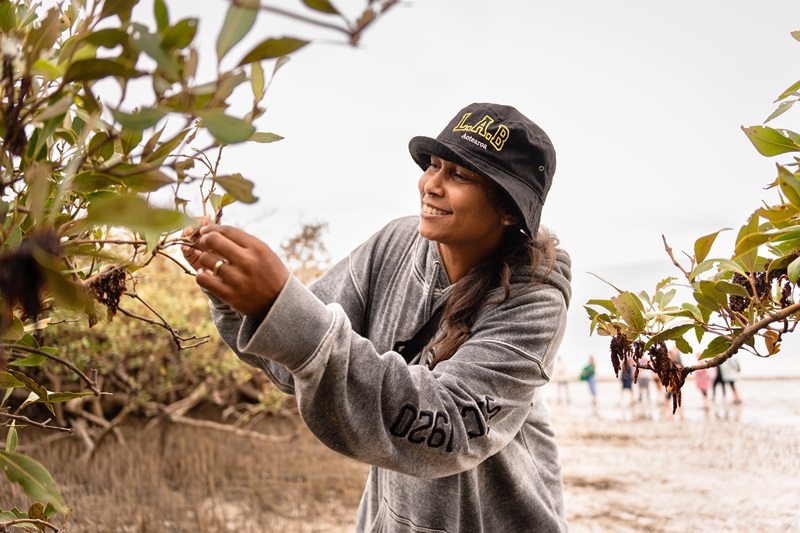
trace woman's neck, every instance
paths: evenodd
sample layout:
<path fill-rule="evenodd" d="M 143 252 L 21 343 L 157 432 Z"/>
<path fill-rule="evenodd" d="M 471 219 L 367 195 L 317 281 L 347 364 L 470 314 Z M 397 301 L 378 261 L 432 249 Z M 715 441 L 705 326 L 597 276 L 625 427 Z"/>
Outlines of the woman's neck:
<path fill-rule="evenodd" d="M 438 243 L 439 252 L 446 272 L 451 284 L 458 282 L 461 279 L 475 266 L 486 260 L 490 254 L 481 253 L 477 253 L 473 250 L 453 247 Z"/>

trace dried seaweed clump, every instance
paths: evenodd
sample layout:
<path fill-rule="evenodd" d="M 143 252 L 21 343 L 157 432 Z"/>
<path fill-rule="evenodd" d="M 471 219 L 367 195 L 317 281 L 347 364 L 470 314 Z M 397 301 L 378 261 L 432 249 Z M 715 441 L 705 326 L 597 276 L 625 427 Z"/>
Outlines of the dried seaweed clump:
<path fill-rule="evenodd" d="M 745 288 L 749 297 L 734 295 L 729 296 L 729 304 L 732 310 L 739 313 L 744 313 L 751 303 L 753 296 L 753 286 L 755 286 L 755 292 L 758 300 L 762 301 L 770 296 L 772 284 L 776 281 L 779 287 L 782 281 L 785 282 L 781 288 L 781 297 L 779 303 L 782 309 L 792 304 L 791 297 L 792 285 L 788 281 L 786 275 L 786 269 L 774 269 L 774 270 L 752 273 L 752 284 L 750 277 L 738 273 L 734 273 L 731 279 L 732 283 L 737 284 Z"/>
<path fill-rule="evenodd" d="M 677 364 L 670 358 L 666 345 L 662 342 L 657 342 L 650 348 L 649 353 L 651 361 L 652 369 L 659 377 L 660 381 L 672 396 L 673 408 L 673 415 L 681 404 L 681 389 L 690 370 Z"/>
<path fill-rule="evenodd" d="M 121 299 L 126 290 L 126 285 L 125 283 L 128 272 L 126 268 L 115 266 L 105 270 L 88 280 L 87 284 L 87 288 L 93 298 L 107 307 L 107 318 L 110 323 L 116 314 Z M 96 318 L 90 315 L 90 326 L 96 322 Z"/>

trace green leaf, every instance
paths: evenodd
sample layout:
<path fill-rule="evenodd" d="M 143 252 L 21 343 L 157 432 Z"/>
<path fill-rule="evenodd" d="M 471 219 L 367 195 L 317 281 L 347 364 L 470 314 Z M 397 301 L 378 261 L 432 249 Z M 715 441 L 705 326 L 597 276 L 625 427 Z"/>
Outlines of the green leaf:
<path fill-rule="evenodd" d="M 64 116 L 73 103 L 73 99 L 71 95 L 65 95 L 52 102 L 50 102 L 48 106 L 41 109 L 43 110 L 34 116 L 34 121 L 39 122 L 43 122 L 53 118 Z"/>
<path fill-rule="evenodd" d="M 6 446 L 5 451 L 11 453 L 15 453 L 18 442 L 18 434 L 15 425 L 15 421 L 12 420 L 12 424 L 8 431 L 6 439 Z"/>
<path fill-rule="evenodd" d="M 698 359 L 702 360 L 711 358 L 724 352 L 731 346 L 730 342 L 727 338 L 723 337 L 717 337 L 713 339 L 702 353 Z"/>
<path fill-rule="evenodd" d="M 197 31 L 198 21 L 196 18 L 188 18 L 180 21 L 172 27 L 167 28 L 164 32 L 163 37 L 161 42 L 161 46 L 169 50 L 176 49 L 183 49 L 189 46 L 194 39 Z"/>
<path fill-rule="evenodd" d="M 118 110 L 111 110 L 116 121 L 120 123 L 124 127 L 130 130 L 140 131 L 153 126 L 168 113 L 167 109 L 155 107 L 157 108 L 143 108 L 134 113 L 129 114 Z"/>
<path fill-rule="evenodd" d="M 134 6 L 138 5 L 139 0 L 105 0 L 100 15 L 100 19 L 115 15 L 118 15 L 120 19 L 123 23 L 129 21 L 131 17 L 131 12 Z"/>
<path fill-rule="evenodd" d="M 123 196 L 114 195 L 98 198 L 90 203 L 84 223 L 90 226 L 104 226 L 125 227 L 138 232 L 153 232 L 161 234 L 178 230 L 191 225 L 194 221 L 189 217 L 177 211 L 152 207 L 143 198 L 136 196 Z"/>
<path fill-rule="evenodd" d="M 588 272 L 588 274 L 593 276 L 595 277 L 604 283 L 610 286 L 615 289 L 619 293 L 625 292 L 623 291 L 604 279 L 596 274 L 591 272 Z"/>
<path fill-rule="evenodd" d="M 695 242 L 694 249 L 695 257 L 698 264 L 705 260 L 712 246 L 719 234 L 723 231 L 729 230 L 732 228 L 724 228 L 715 232 L 702 237 Z"/>
<path fill-rule="evenodd" d="M 31 30 L 26 36 L 24 44 L 26 67 L 29 71 L 43 51 L 52 49 L 59 34 L 59 19 L 60 15 L 58 9 L 52 8 L 47 13 L 39 25 Z"/>
<path fill-rule="evenodd" d="M 655 299 L 658 304 L 660 309 L 665 309 L 674 298 L 676 294 L 676 289 L 671 289 L 670 291 L 664 292 L 660 292 L 660 291 L 656 293 Z"/>
<path fill-rule="evenodd" d="M 51 414 L 55 414 L 52 407 L 47 399 L 47 390 L 31 378 L 25 374 L 12 369 L 7 370 L 13 377 L 22 382 L 23 387 L 40 398 Z"/>
<path fill-rule="evenodd" d="M 592 299 L 587 302 L 587 305 L 598 306 L 602 307 L 607 310 L 612 314 L 616 315 L 619 313 L 611 300 Z"/>
<path fill-rule="evenodd" d="M 712 312 L 719 312 L 720 306 L 717 301 L 699 291 L 695 291 L 693 294 L 694 300 L 698 303 L 700 307 Z"/>
<path fill-rule="evenodd" d="M 109 28 L 95 31 L 85 34 L 79 34 L 75 37 L 79 37 L 81 42 L 97 46 L 101 46 L 110 49 L 120 46 L 124 47 L 129 46 L 130 41 L 130 37 L 126 32 L 116 28 Z M 60 56 L 58 60 L 63 60 Z"/>
<path fill-rule="evenodd" d="M 23 367 L 38 367 L 48 359 L 46 357 L 38 354 L 32 354 L 27 357 L 18 359 L 17 359 L 10 363 L 9 362 L 10 366 Z"/>
<path fill-rule="evenodd" d="M 787 268 L 787 277 L 791 283 L 796 283 L 800 277 L 800 256 L 791 262 Z"/>
<path fill-rule="evenodd" d="M 64 82 L 67 83 L 78 81 L 89 81 L 98 80 L 109 76 L 113 76 L 128 79 L 136 78 L 142 76 L 144 73 L 134 69 L 132 65 L 108 59 L 88 59 L 73 62 L 69 67 L 64 77 Z"/>
<path fill-rule="evenodd" d="M 694 280 L 701 274 L 711 269 L 716 265 L 717 265 L 720 271 L 725 272 L 731 271 L 732 272 L 737 272 L 743 275 L 747 275 L 747 272 L 738 264 L 730 260 L 724 259 L 716 258 L 706 260 L 696 266 L 694 270 L 690 274 L 690 280 Z"/>
<path fill-rule="evenodd" d="M 338 10 L 327 0 L 302 0 L 306 5 L 311 8 L 318 11 L 329 14 L 339 14 Z"/>
<path fill-rule="evenodd" d="M 152 34 L 148 32 L 146 27 L 137 23 L 132 26 L 137 30 L 134 34 L 134 43 L 137 48 L 148 55 L 155 60 L 160 71 L 170 80 L 176 80 L 180 77 L 177 65 L 174 60 L 161 46 L 161 39 L 158 33 Z"/>
<path fill-rule="evenodd" d="M 737 236 L 736 241 L 738 243 L 747 236 L 758 232 L 759 228 L 759 219 L 756 212 L 749 217 L 748 222 L 741 227 Z M 738 255 L 736 258 L 748 272 L 754 271 L 756 262 L 758 258 L 757 249 L 754 249 L 744 254 Z"/>
<path fill-rule="evenodd" d="M 71 400 L 94 395 L 94 392 L 52 392 L 48 394 L 48 400 L 52 403 L 63 403 Z"/>
<path fill-rule="evenodd" d="M 203 119 L 203 126 L 207 128 L 212 135 L 219 141 L 226 144 L 231 144 L 247 141 L 255 132 L 255 128 L 250 124 L 243 120 L 225 115 L 222 111 L 214 110 L 197 113 Z"/>
<path fill-rule="evenodd" d="M 792 100 L 794 101 L 781 102 L 774 112 L 763 122 L 766 123 L 776 118 L 782 114 L 789 110 L 796 101 L 797 100 Z"/>
<path fill-rule="evenodd" d="M 143 131 L 139 129 L 132 129 L 124 127 L 123 128 L 120 134 L 120 143 L 123 155 L 127 156 L 141 143 L 143 136 Z"/>
<path fill-rule="evenodd" d="M 308 44 L 308 41 L 285 37 L 278 39 L 267 39 L 256 46 L 243 58 L 239 64 L 240 66 L 264 59 L 275 58 L 289 54 Z"/>
<path fill-rule="evenodd" d="M 754 234 L 747 235 L 735 244 L 735 258 L 755 250 L 760 246 L 770 241 L 773 237 L 775 233 L 752 233 Z"/>
<path fill-rule="evenodd" d="M 750 298 L 750 296 L 744 287 L 738 284 L 725 281 L 720 281 L 715 283 L 715 290 L 725 294 L 739 296 L 743 297 Z"/>
<path fill-rule="evenodd" d="M 640 303 L 634 294 L 626 291 L 622 293 L 617 297 L 611 298 L 622 319 L 629 325 L 634 332 L 639 333 L 643 331 L 645 324 L 644 316 L 641 311 L 641 307 Z"/>
<path fill-rule="evenodd" d="M 0 4 L 0 30 L 3 33 L 8 34 L 17 27 L 18 21 L 14 8 L 11 2 L 7 1 L 2 1 Z"/>
<path fill-rule="evenodd" d="M 269 143 L 278 141 L 284 139 L 284 137 L 273 133 L 265 132 L 255 132 L 248 140 L 260 143 Z"/>
<path fill-rule="evenodd" d="M 800 89 L 800 80 L 799 80 L 792 85 L 781 94 L 777 99 L 778 100 L 782 100 Z M 800 32 L 793 32 L 793 36 L 794 34 L 795 33 L 800 33 Z"/>
<path fill-rule="evenodd" d="M 158 166 L 162 163 L 165 158 L 172 154 L 172 152 L 184 139 L 190 130 L 190 128 L 186 128 L 178 133 L 171 139 L 163 143 L 155 150 L 145 158 L 145 162 Z"/>
<path fill-rule="evenodd" d="M 50 474 L 42 464 L 35 460 L 26 456 L 5 451 L 0 451 L 0 466 L 5 472 L 7 478 L 12 482 L 20 484 L 27 495 L 36 500 L 50 503 L 59 512 L 66 514 L 70 512 L 65 504 L 61 495 L 55 486 L 55 482 Z"/>
<path fill-rule="evenodd" d="M 252 193 L 253 183 L 243 178 L 241 174 L 237 173 L 229 176 L 219 176 L 212 179 L 221 186 L 235 199 L 244 203 L 253 203 L 258 200 Z"/>
<path fill-rule="evenodd" d="M 251 86 L 253 91 L 255 102 L 257 103 L 261 101 L 265 95 L 265 85 L 264 72 L 260 62 L 256 61 L 251 63 Z"/>
<path fill-rule="evenodd" d="M 158 190 L 165 186 L 175 183 L 175 180 L 157 169 L 149 169 L 147 170 L 119 178 L 122 184 L 134 191 L 139 192 L 153 192 Z"/>
<path fill-rule="evenodd" d="M 763 126 L 756 126 L 752 127 L 742 127 L 742 129 L 756 149 L 763 155 L 769 157 L 789 152 L 800 151 L 800 145 L 798 142 L 797 135 L 787 130 L 778 130 Z"/>
<path fill-rule="evenodd" d="M 675 340 L 675 345 L 681 353 L 688 354 L 692 353 L 693 351 L 692 347 L 685 338 L 679 338 Z"/>
<path fill-rule="evenodd" d="M 232 2 L 229 6 L 223 26 L 218 36 L 216 47 L 218 62 L 222 60 L 226 53 L 248 33 L 254 24 L 258 11 L 258 4 L 257 2 L 251 7 L 241 7 Z"/>
<path fill-rule="evenodd" d="M 88 193 L 100 190 L 107 189 L 120 184 L 118 179 L 105 173 L 93 171 L 87 171 L 75 176 L 72 181 L 71 190 L 82 193 Z"/>
<path fill-rule="evenodd" d="M 725 306 L 727 303 L 727 296 L 718 290 L 716 283 L 711 281 L 700 281 L 696 285 L 698 291 L 707 297 L 712 299 L 716 302 L 718 306 Z"/>
<path fill-rule="evenodd" d="M 24 387 L 24 383 L 9 373 L 7 372 L 0 372 L 0 388 L 8 389 L 19 388 Z"/>
<path fill-rule="evenodd" d="M 157 24 L 157 28 L 160 33 L 169 26 L 169 19 L 168 10 L 164 0 L 155 0 L 154 7 L 154 14 Z"/>
<path fill-rule="evenodd" d="M 793 206 L 800 209 L 800 180 L 792 173 L 783 166 L 778 166 L 778 182 L 782 192 Z"/>
<path fill-rule="evenodd" d="M 682 324 L 662 331 L 650 338 L 647 342 L 644 349 L 647 350 L 654 344 L 660 342 L 664 342 L 682 337 L 687 331 L 691 330 L 695 326 L 692 324 Z"/>

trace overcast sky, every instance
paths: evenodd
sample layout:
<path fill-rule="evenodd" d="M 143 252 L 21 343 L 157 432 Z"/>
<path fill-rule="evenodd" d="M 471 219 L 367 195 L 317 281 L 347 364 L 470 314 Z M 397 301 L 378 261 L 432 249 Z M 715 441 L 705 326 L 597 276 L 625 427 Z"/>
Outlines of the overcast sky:
<path fill-rule="evenodd" d="M 583 305 L 588 299 L 611 297 L 615 291 L 589 274 L 593 272 L 623 289 L 651 291 L 661 278 L 677 274 L 663 249 L 662 233 L 676 251 L 691 250 L 695 239 L 722 228 L 738 228 L 762 200 L 774 201 L 775 193 L 762 188 L 776 177 L 775 161 L 759 156 L 739 127 L 761 124 L 773 110 L 775 98 L 799 78 L 800 45 L 789 33 L 800 28 L 800 4 L 797 0 L 653 1 L 538 1 L 420 0 L 395 7 L 366 33 L 358 50 L 334 43 L 343 39 L 333 32 L 315 31 L 318 42 L 299 51 L 278 73 L 267 95 L 268 113 L 257 122 L 258 129 L 286 137 L 278 143 L 229 148 L 222 165 L 255 181 L 259 204 L 229 207 L 225 218 L 277 246 L 304 222 L 326 222 L 330 227 L 324 238 L 333 260 L 340 259 L 391 219 L 419 212 L 416 183 L 420 173 L 408 154 L 407 141 L 416 134 L 435 136 L 461 107 L 476 100 L 512 104 L 548 132 L 559 156 L 555 180 L 544 210 L 543 224 L 556 233 L 573 258 L 573 298 L 562 353 L 576 370 L 591 352 L 606 366 L 607 339 L 591 337 Z M 200 16 L 201 61 L 213 67 L 215 42 L 228 2 L 172 2 L 171 17 Z M 236 62 L 255 42 L 267 37 L 312 35 L 309 30 L 267 13 L 260 13 L 254 36 L 231 51 L 229 61 Z M 781 361 L 745 361 L 745 373 L 773 373 L 786 368 L 800 376 L 798 349 L 787 350 Z M 799 130 L 798 110 L 787 113 L 775 124 Z M 333 2 L 352 15 L 361 11 L 366 0 Z M 730 256 L 730 240 L 722 239 L 711 255 Z M 302 10 L 300 0 L 272 3 Z"/>

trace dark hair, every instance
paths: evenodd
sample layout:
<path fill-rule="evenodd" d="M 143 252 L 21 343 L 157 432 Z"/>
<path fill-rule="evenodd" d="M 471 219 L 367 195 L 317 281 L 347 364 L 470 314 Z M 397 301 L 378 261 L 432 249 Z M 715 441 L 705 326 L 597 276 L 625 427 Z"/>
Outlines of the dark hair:
<path fill-rule="evenodd" d="M 486 261 L 474 267 L 454 285 L 446 304 L 439 326 L 444 332 L 426 347 L 434 354 L 429 366 L 432 370 L 439 362 L 449 359 L 470 336 L 472 327 L 479 312 L 483 307 L 503 303 L 512 297 L 511 279 L 515 273 L 530 271 L 530 284 L 537 284 L 544 281 L 555 265 L 557 238 L 544 228 L 540 228 L 534 239 L 529 238 L 516 226 L 507 230 L 500 250 Z M 499 213 L 518 213 L 515 203 L 498 187 L 489 187 L 489 199 Z M 503 296 L 497 299 L 488 299 L 488 292 L 502 286 Z M 520 222 L 525 219 L 518 214 Z"/>

